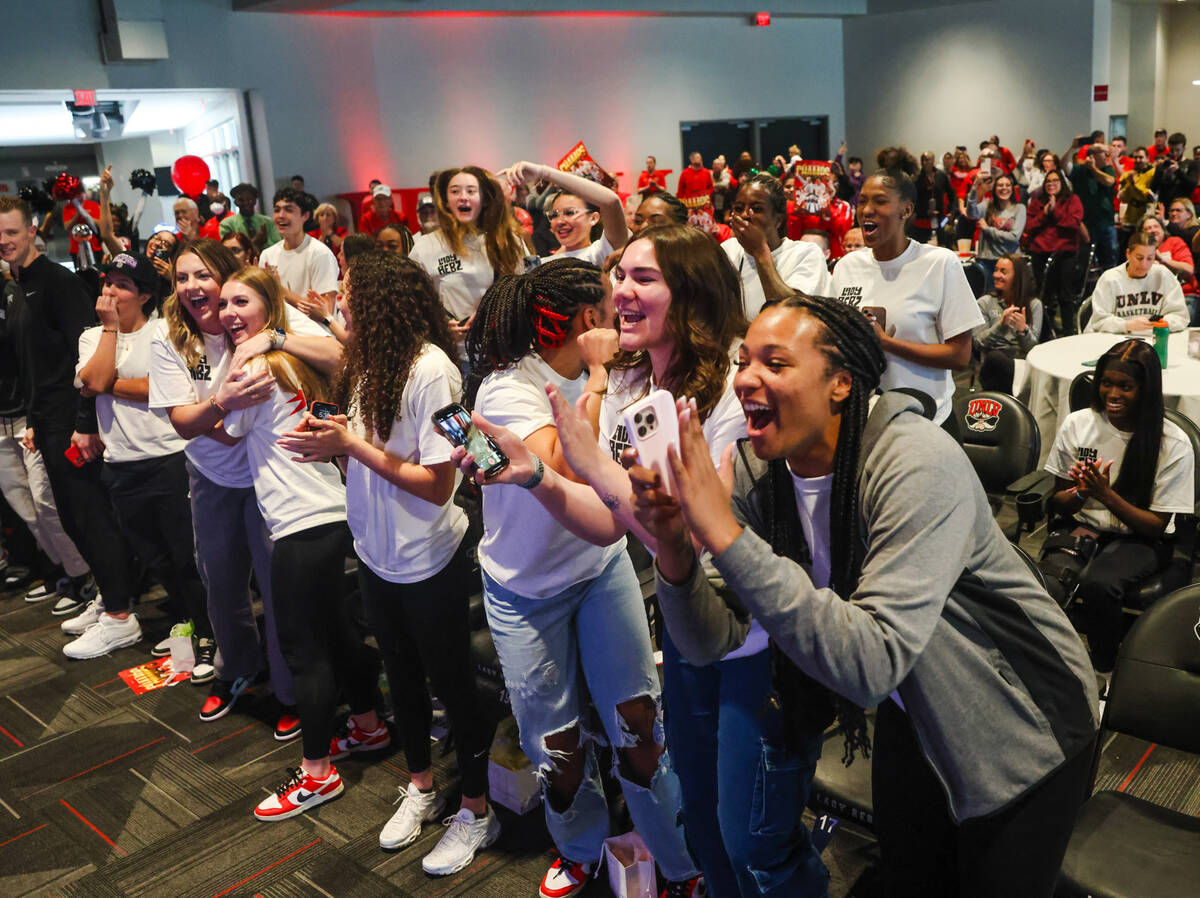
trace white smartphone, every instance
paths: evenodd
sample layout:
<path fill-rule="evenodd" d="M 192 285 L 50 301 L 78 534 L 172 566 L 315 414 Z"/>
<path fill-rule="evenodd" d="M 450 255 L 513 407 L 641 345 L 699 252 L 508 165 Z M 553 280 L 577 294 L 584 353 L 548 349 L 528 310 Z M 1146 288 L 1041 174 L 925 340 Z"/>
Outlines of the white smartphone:
<path fill-rule="evenodd" d="M 992 168 L 992 161 L 990 157 L 984 157 L 980 163 L 980 175 L 984 177 L 990 177 Z"/>
<path fill-rule="evenodd" d="M 667 391 L 659 389 L 625 409 L 623 419 L 630 443 L 637 451 L 641 466 L 658 472 L 662 479 L 664 489 L 672 496 L 675 492 L 668 456 L 668 447 L 673 446 L 677 455 L 679 451 L 678 421 L 674 397 Z"/>

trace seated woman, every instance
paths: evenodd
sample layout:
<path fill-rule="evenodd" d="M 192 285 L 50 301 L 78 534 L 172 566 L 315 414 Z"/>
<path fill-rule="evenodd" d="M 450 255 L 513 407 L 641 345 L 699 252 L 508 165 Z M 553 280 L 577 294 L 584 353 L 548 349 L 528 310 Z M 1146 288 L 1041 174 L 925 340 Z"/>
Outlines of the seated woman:
<path fill-rule="evenodd" d="M 1142 340 L 1126 340 L 1103 354 L 1097 363 L 1090 407 L 1071 413 L 1062 423 L 1044 468 L 1056 477 L 1056 490 L 1050 500 L 1051 510 L 1066 518 L 1066 529 L 1095 540 L 1095 554 L 1080 572 L 1075 595 L 1083 601 L 1085 630 L 1095 670 L 1107 678 L 1113 669 L 1122 633 L 1122 602 L 1126 589 L 1166 565 L 1171 557 L 1171 515 L 1194 511 L 1194 456 L 1187 436 L 1163 415 L 1160 362 L 1153 348 Z"/>
<path fill-rule="evenodd" d="M 999 391 L 1011 394 L 1013 390 L 1014 360 L 1025 356 L 1036 345 L 1041 332 L 1043 311 L 1041 301 L 1033 295 L 1034 281 L 1031 269 L 1021 253 L 1013 253 L 998 258 L 993 275 L 993 291 L 977 300 L 987 322 L 973 332 L 974 347 L 981 357 L 980 382 L 982 389 Z"/>
<path fill-rule="evenodd" d="M 1198 290 L 1194 259 L 1194 255 L 1187 240 L 1179 234 L 1179 229 L 1168 225 L 1156 215 L 1145 215 L 1140 224 L 1140 230 L 1153 239 L 1156 249 L 1156 261 L 1170 270 L 1179 281 L 1192 322 L 1196 322 L 1198 313 L 1197 294 Z M 1190 202 L 1186 200 L 1177 200 L 1172 203 L 1173 213 L 1181 202 Z"/>
<path fill-rule="evenodd" d="M 1098 722 L 1096 689 L 1079 636 L 999 530 L 978 479 L 954 439 L 922 416 L 915 398 L 886 393 L 868 414 L 868 397 L 878 385 L 887 359 L 870 323 L 853 307 L 827 299 L 794 296 L 758 315 L 739 350 L 735 390 L 745 411 L 748 438 L 719 470 L 713 465 L 692 403 L 679 403 L 680 453 L 671 463 L 675 497 L 663 490 L 657 472 L 631 468 L 638 519 L 657 539 L 656 591 L 671 637 L 690 661 L 703 665 L 742 643 L 756 619 L 772 638 L 773 705 L 782 709 L 782 724 L 763 738 L 762 784 L 780 845 L 775 868 L 755 874 L 762 886 L 791 860 L 787 847 L 798 843 L 784 809 L 803 806 L 795 768 L 773 762 L 820 724 L 821 693 L 832 693 L 850 761 L 867 740 L 863 709 L 878 706 L 871 753 L 874 815 L 887 896 L 1050 897 L 1084 791 Z M 710 553 L 712 568 L 697 562 L 700 550 Z"/>
<path fill-rule="evenodd" d="M 1156 250 L 1154 239 L 1143 231 L 1131 236 L 1126 249 L 1126 263 L 1105 271 L 1098 280 L 1092 295 L 1092 313 L 1084 332 L 1128 333 L 1149 331 L 1153 326 L 1153 319 L 1161 317 L 1168 323 L 1172 332 L 1181 330 L 1188 325 L 1189 315 L 1178 280 L 1166 266 L 1156 263 Z"/>

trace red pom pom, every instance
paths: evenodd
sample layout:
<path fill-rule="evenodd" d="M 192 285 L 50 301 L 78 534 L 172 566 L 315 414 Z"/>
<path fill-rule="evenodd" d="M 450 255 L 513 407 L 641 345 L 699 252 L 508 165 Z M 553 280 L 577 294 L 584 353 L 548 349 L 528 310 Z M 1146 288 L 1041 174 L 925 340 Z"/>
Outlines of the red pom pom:
<path fill-rule="evenodd" d="M 52 188 L 52 194 L 56 200 L 69 201 L 82 194 L 83 190 L 80 179 L 66 171 L 62 171 L 55 177 Z"/>

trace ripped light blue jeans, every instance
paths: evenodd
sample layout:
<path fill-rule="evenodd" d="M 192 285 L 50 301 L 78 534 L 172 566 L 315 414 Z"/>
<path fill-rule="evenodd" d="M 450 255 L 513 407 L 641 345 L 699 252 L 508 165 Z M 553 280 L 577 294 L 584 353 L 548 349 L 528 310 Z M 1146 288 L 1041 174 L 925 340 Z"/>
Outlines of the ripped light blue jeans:
<path fill-rule="evenodd" d="M 632 739 L 617 706 L 633 699 L 650 698 L 660 707 L 653 735 L 661 744 L 663 737 L 660 694 L 645 611 L 637 578 L 627 554 L 621 551 L 596 578 L 578 583 L 549 599 L 529 599 L 504 588 L 484 574 L 484 594 L 488 622 L 505 677 L 524 752 L 537 767 L 543 787 L 547 825 L 559 851 L 574 862 L 598 862 L 609 830 L 609 815 L 592 742 L 601 735 L 587 732 L 589 695 L 601 719 L 608 742 L 616 748 L 630 745 Z M 683 880 L 700 874 L 684 843 L 679 781 L 664 751 L 648 789 L 623 777 L 619 768 L 619 751 L 614 751 L 614 764 L 633 822 L 667 879 Z M 569 807 L 559 813 L 548 798 L 546 778 L 557 769 L 554 754 L 546 749 L 545 737 L 579 727 L 585 758 L 584 779 Z"/>

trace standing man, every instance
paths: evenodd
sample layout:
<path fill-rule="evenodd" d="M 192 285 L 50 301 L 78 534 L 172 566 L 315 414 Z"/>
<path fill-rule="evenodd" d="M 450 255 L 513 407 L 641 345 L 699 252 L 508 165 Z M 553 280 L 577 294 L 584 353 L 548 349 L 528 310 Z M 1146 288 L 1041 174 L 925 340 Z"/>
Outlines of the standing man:
<path fill-rule="evenodd" d="M 692 152 L 689 157 L 689 166 L 680 173 L 677 189 L 677 196 L 682 199 L 700 196 L 706 196 L 711 197 L 714 189 L 714 183 L 712 173 L 709 169 L 703 167 L 702 157 L 699 152 Z"/>
<path fill-rule="evenodd" d="M 1155 129 L 1153 144 L 1148 151 L 1151 162 L 1156 162 L 1160 156 L 1165 156 L 1168 152 L 1168 131 L 1164 128 Z"/>
<path fill-rule="evenodd" d="M 1151 182 L 1151 188 L 1157 196 L 1159 202 L 1166 208 L 1177 198 L 1190 198 L 1197 186 L 1200 163 L 1193 159 L 1187 160 L 1183 158 L 1187 140 L 1183 133 L 1175 132 L 1168 138 L 1168 153 L 1158 156 L 1155 166 L 1155 175 Z"/>
<path fill-rule="evenodd" d="M 645 162 L 645 169 L 640 173 L 637 184 L 637 193 L 647 196 L 656 192 L 666 190 L 666 173 L 657 171 L 656 162 L 656 157 L 648 155 Z"/>
<path fill-rule="evenodd" d="M 279 242 L 281 238 L 271 218 L 254 212 L 259 195 L 257 187 L 248 183 L 240 183 L 231 190 L 231 197 L 240 214 L 227 216 L 220 224 L 220 239 L 224 240 L 233 232 L 245 234 L 260 250 Z"/>
<path fill-rule="evenodd" d="M 1085 163 L 1073 167 L 1070 176 L 1072 187 L 1080 199 L 1084 210 L 1084 221 L 1100 264 L 1106 270 L 1118 264 L 1118 245 L 1114 212 L 1116 172 L 1109 163 L 1109 149 L 1105 144 L 1097 142 L 1089 145 Z"/>
<path fill-rule="evenodd" d="M 328 327 L 334 311 L 339 269 L 336 257 L 324 243 L 309 236 L 303 228 L 309 210 L 305 207 L 306 193 L 287 186 L 277 191 L 273 199 L 273 220 L 282 240 L 262 251 L 259 264 L 275 274 L 285 290 L 287 301 L 318 322 Z"/>
<path fill-rule="evenodd" d="M 0 196 L 0 257 L 7 261 L 22 291 L 23 301 L 15 322 L 8 322 L 16 337 L 21 382 L 26 398 L 27 420 L 22 442 L 27 450 L 41 454 L 63 527 L 95 574 L 96 585 L 73 581 L 72 589 L 87 605 L 80 616 L 62 622 L 63 632 L 79 637 L 64 647 L 64 655 L 74 659 L 93 658 L 140 641 L 142 634 L 136 615 L 130 612 L 133 593 L 133 562 L 114 515 L 108 495 L 101 482 L 103 446 L 97 437 L 80 433 L 80 395 L 74 383 L 80 333 L 97 322 L 93 302 L 80 279 L 39 252 L 34 243 L 36 233 L 28 205 L 18 197 Z M 104 598 L 96 600 L 97 586 Z"/>
<path fill-rule="evenodd" d="M 1151 182 L 1155 174 L 1155 170 L 1150 161 L 1147 148 L 1138 146 L 1132 154 L 1132 169 L 1123 173 L 1120 177 L 1119 200 L 1127 206 L 1121 223 L 1132 230 L 1137 228 L 1145 214 L 1150 211 L 1155 198 L 1151 188 Z"/>
<path fill-rule="evenodd" d="M 180 198 L 174 202 L 173 207 L 174 218 L 181 240 L 192 240 L 198 236 L 200 225 L 200 212 L 197 202 L 185 196 Z"/>
<path fill-rule="evenodd" d="M 383 228 L 389 225 L 395 225 L 404 224 L 394 207 L 391 188 L 387 185 L 380 183 L 372 187 L 372 200 L 370 208 L 365 211 L 360 218 L 357 231 L 375 236 Z"/>

